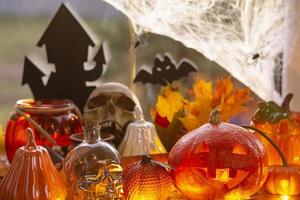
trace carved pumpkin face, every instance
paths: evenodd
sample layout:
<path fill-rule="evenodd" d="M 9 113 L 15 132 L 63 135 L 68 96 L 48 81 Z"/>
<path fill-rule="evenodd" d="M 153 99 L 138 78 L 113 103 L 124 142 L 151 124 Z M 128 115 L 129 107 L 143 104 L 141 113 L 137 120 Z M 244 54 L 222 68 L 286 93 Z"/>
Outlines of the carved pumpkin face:
<path fill-rule="evenodd" d="M 280 195 L 299 195 L 300 193 L 300 166 L 298 165 L 290 165 L 285 167 L 283 166 L 278 165 L 274 165 L 269 168 L 269 173 L 268 178 L 265 183 L 264 186 L 264 190 L 265 190 L 270 193 Z"/>
<path fill-rule="evenodd" d="M 267 160 L 266 153 L 262 144 L 256 136 L 247 130 L 238 126 L 232 124 L 220 122 L 216 123 L 210 123 L 206 124 L 182 137 L 173 147 L 170 154 L 169 164 L 175 168 L 172 172 L 173 181 L 178 189 L 186 196 L 191 199 L 199 199 L 200 196 L 204 199 L 219 199 L 237 197 L 241 198 L 249 196 L 257 192 L 264 182 L 267 176 Z"/>
<path fill-rule="evenodd" d="M 289 109 L 289 103 L 292 97 L 290 93 L 285 99 L 281 106 L 280 106 L 273 102 L 261 103 L 259 104 L 259 108 L 255 114 L 253 118 L 253 122 L 256 127 L 266 133 L 279 147 L 283 152 L 286 157 L 289 164 L 296 164 L 300 165 L 300 113 L 292 112 Z M 279 155 L 272 145 L 264 139 L 262 139 L 267 151 L 270 166 L 271 165 L 278 165 L 282 164 L 281 159 Z"/>

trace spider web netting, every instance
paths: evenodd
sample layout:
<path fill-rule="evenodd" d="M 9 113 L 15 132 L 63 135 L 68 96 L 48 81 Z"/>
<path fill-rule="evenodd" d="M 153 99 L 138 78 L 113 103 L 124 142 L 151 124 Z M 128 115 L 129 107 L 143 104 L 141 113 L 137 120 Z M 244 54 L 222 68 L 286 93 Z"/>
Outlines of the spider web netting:
<path fill-rule="evenodd" d="M 131 21 L 137 34 L 146 32 L 150 32 L 167 36 L 181 42 L 186 46 L 196 50 L 217 63 L 227 70 L 233 76 L 239 80 L 251 89 L 264 100 L 274 100 L 280 97 L 275 89 L 276 83 L 276 75 L 278 60 L 282 56 L 283 42 L 282 34 L 284 21 L 284 13 L 283 0 L 104 0 L 125 14 Z"/>

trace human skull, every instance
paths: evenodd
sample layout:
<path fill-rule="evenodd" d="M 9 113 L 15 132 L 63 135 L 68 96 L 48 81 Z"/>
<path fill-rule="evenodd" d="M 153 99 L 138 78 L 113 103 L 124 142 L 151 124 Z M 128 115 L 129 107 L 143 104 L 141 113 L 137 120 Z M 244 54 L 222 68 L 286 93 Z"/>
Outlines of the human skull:
<path fill-rule="evenodd" d="M 117 147 L 121 142 L 126 130 L 128 124 L 136 119 L 135 112 L 137 106 L 140 109 L 140 104 L 135 94 L 126 86 L 120 83 L 114 82 L 110 82 L 102 85 L 95 89 L 91 94 L 88 99 L 84 109 L 84 119 L 98 120 L 101 127 L 101 132 L 105 132 L 113 134 L 115 137 L 113 142 Z"/>

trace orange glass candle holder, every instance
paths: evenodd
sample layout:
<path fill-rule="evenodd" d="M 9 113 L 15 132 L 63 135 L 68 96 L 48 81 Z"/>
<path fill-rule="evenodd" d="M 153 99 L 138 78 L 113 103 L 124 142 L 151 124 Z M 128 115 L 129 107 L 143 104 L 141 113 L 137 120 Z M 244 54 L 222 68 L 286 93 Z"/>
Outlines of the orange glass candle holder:
<path fill-rule="evenodd" d="M 284 99 L 281 105 L 279 105 L 271 101 L 269 102 L 263 102 L 259 104 L 259 107 L 252 119 L 254 126 L 268 135 L 283 152 L 289 164 L 300 165 L 300 112 L 296 112 L 291 110 L 289 105 L 291 101 L 293 96 L 292 94 L 288 94 Z M 279 165 L 283 164 L 281 158 L 276 149 L 274 149 L 272 144 L 260 136 L 259 136 L 265 147 L 267 152 L 268 157 L 269 165 Z"/>
<path fill-rule="evenodd" d="M 158 161 L 153 160 L 149 155 L 144 155 L 141 160 L 133 163 L 126 168 L 123 172 L 123 179 L 125 199 L 128 200 L 139 200 L 143 199 L 152 200 L 165 200 L 169 198 L 170 192 L 172 188 L 172 183 L 170 175 L 166 167 L 170 167 Z"/>
<path fill-rule="evenodd" d="M 37 144 L 43 146 L 59 146 L 66 151 L 68 146 L 72 143 L 69 136 L 74 133 L 82 132 L 82 128 L 81 115 L 76 106 L 69 100 L 64 99 L 60 100 L 56 99 L 43 99 L 41 100 L 26 99 L 17 101 L 14 111 L 7 125 L 6 131 L 5 142 L 7 156 L 10 162 L 11 162 L 17 149 L 20 147 L 25 145 L 26 141 L 25 129 L 29 127 L 33 130 L 36 141 Z"/>
<path fill-rule="evenodd" d="M 289 163 L 289 164 L 293 164 L 300 165 L 300 125 L 296 125 L 299 127 L 294 129 L 294 133 L 288 131 L 287 130 L 285 134 L 284 131 L 278 132 L 277 127 L 277 125 L 272 125 L 267 123 L 263 124 L 255 124 L 255 127 L 263 131 L 268 134 L 268 136 L 272 138 L 272 139 L 279 147 L 283 152 L 287 159 Z M 259 136 L 265 147 L 267 152 L 269 165 L 280 165 L 282 164 L 280 156 L 270 143 L 260 136 Z M 282 124 L 288 121 L 282 121 L 284 122 L 279 122 Z"/>

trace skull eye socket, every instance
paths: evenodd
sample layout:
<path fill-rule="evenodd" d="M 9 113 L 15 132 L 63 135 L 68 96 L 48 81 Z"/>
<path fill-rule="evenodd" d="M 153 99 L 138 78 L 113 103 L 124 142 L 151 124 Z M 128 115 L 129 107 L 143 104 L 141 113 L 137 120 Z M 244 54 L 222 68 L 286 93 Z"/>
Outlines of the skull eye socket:
<path fill-rule="evenodd" d="M 135 105 L 135 104 L 130 98 L 123 96 L 122 96 L 118 98 L 116 102 L 116 106 L 117 106 L 126 110 L 130 111 L 134 111 Z"/>
<path fill-rule="evenodd" d="M 87 105 L 87 106 L 89 109 L 93 109 L 98 107 L 102 107 L 102 106 L 106 105 L 106 104 L 110 97 L 105 95 L 100 95 L 95 97 L 94 97 L 91 99 L 89 101 Z"/>

